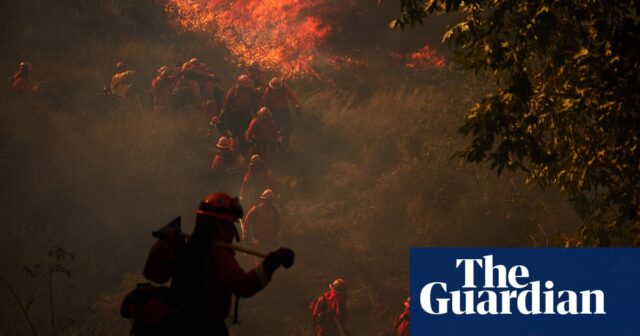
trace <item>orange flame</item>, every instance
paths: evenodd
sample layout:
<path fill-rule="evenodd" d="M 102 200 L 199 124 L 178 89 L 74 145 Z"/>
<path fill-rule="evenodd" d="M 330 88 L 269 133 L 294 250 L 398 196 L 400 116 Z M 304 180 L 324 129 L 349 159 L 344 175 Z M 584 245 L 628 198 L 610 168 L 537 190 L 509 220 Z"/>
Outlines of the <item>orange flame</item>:
<path fill-rule="evenodd" d="M 303 13 L 315 6 L 314 0 L 168 0 L 167 10 L 172 14 L 177 25 L 188 31 L 207 31 L 212 33 L 215 40 L 225 45 L 233 56 L 241 63 L 246 64 L 254 63 L 265 69 L 275 71 L 287 76 L 317 75 L 311 66 L 318 48 L 332 29 L 319 18 Z"/>
<path fill-rule="evenodd" d="M 410 69 L 423 70 L 434 68 L 440 69 L 445 67 L 446 65 L 445 59 L 441 56 L 437 55 L 436 51 L 428 45 L 426 45 L 418 51 L 408 54 L 391 53 L 391 56 L 397 58 L 406 60 L 405 66 Z"/>

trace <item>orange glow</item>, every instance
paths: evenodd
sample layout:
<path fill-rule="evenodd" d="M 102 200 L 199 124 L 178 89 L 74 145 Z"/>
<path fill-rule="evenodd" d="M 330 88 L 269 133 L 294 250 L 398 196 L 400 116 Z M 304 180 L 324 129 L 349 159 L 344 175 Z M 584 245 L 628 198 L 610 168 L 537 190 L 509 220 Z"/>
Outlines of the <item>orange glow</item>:
<path fill-rule="evenodd" d="M 328 57 L 328 61 L 334 68 L 338 69 L 343 66 L 360 67 L 365 67 L 369 65 L 367 61 L 362 59 L 355 58 L 348 56 L 335 55 Z"/>
<path fill-rule="evenodd" d="M 426 45 L 418 51 L 408 54 L 400 54 L 395 52 L 391 54 L 392 57 L 404 60 L 407 68 L 419 70 L 423 70 L 435 68 L 444 68 L 446 65 L 444 58 L 441 56 L 437 55 L 436 51 L 428 45 Z"/>
<path fill-rule="evenodd" d="M 177 25 L 188 31 L 210 31 L 214 39 L 227 47 L 236 60 L 243 64 L 255 63 L 265 69 L 275 71 L 286 76 L 317 76 L 312 67 L 318 49 L 332 28 L 317 17 L 305 14 L 305 12 L 317 5 L 317 0 L 168 0 L 167 11 L 172 14 Z"/>

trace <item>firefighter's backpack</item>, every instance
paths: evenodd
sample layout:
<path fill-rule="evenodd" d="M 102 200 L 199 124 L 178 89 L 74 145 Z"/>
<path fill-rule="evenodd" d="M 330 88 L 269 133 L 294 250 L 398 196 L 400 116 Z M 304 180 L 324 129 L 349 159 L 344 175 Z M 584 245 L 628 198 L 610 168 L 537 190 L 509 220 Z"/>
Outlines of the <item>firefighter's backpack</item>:
<path fill-rule="evenodd" d="M 165 286 L 157 286 L 150 283 L 141 283 L 125 297 L 120 308 L 120 312 L 122 317 L 132 320 L 132 325 L 131 334 L 138 336 L 162 336 L 171 334 L 172 325 L 175 321 L 175 313 L 172 307 L 170 293 L 170 289 Z"/>
<path fill-rule="evenodd" d="M 146 261 L 143 273 L 144 277 L 153 282 L 160 284 L 166 283 L 175 274 L 177 266 L 179 255 L 183 251 L 186 246 L 186 237 L 181 230 L 181 220 L 178 216 L 166 226 L 159 230 L 153 232 L 153 235 L 157 240 L 152 247 Z"/>
<path fill-rule="evenodd" d="M 171 289 L 166 286 L 160 286 L 149 283 L 140 283 L 125 297 L 121 305 L 121 316 L 132 320 L 133 326 L 131 331 L 132 335 L 141 336 L 150 336 L 169 335 L 170 326 L 175 320 L 175 303 L 171 295 Z M 175 275 L 178 265 L 178 258 L 186 246 L 186 237 L 181 230 L 181 218 L 177 217 L 163 228 L 152 233 L 157 240 L 152 247 L 146 261 L 143 274 L 147 279 L 155 283 L 164 284 Z"/>

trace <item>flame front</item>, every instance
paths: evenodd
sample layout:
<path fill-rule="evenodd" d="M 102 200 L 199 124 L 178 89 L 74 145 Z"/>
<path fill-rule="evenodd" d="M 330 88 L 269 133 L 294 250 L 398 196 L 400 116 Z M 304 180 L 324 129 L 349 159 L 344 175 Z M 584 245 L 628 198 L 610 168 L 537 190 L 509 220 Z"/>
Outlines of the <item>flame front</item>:
<path fill-rule="evenodd" d="M 407 68 L 418 70 L 423 70 L 435 68 L 439 69 L 446 67 L 445 59 L 437 54 L 435 50 L 428 45 L 424 45 L 421 49 L 415 52 L 408 54 L 400 54 L 395 52 L 391 54 L 392 57 L 404 60 Z"/>
<path fill-rule="evenodd" d="M 207 31 L 212 33 L 216 41 L 226 46 L 237 61 L 243 64 L 255 63 L 265 69 L 275 71 L 287 76 L 316 76 L 312 64 L 318 48 L 332 29 L 319 18 L 304 14 L 304 12 L 318 5 L 312 0 L 168 0 L 167 10 L 173 14 L 175 23 L 189 31 Z"/>

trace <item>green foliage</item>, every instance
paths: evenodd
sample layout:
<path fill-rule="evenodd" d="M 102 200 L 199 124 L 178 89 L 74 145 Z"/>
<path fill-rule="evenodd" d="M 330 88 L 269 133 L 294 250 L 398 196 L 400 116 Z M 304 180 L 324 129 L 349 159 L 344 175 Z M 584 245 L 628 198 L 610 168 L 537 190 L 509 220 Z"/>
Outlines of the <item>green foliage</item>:
<path fill-rule="evenodd" d="M 499 174 L 505 169 L 527 171 L 530 181 L 545 186 L 553 185 L 566 193 L 585 223 L 580 242 L 586 245 L 610 245 L 612 238 L 622 239 L 622 243 L 640 244 L 640 146 L 640 66 L 637 47 L 640 43 L 640 29 L 638 20 L 639 2 L 630 0 L 616 1 L 594 0 L 467 1 L 453 0 L 429 1 L 401 0 L 401 17 L 392 22 L 392 26 L 404 27 L 418 23 L 430 15 L 457 12 L 464 14 L 464 19 L 444 34 L 444 41 L 452 48 L 454 61 L 464 69 L 487 73 L 494 79 L 495 89 L 470 110 L 460 131 L 472 139 L 465 153 L 466 159 L 473 162 L 488 161 Z"/>

